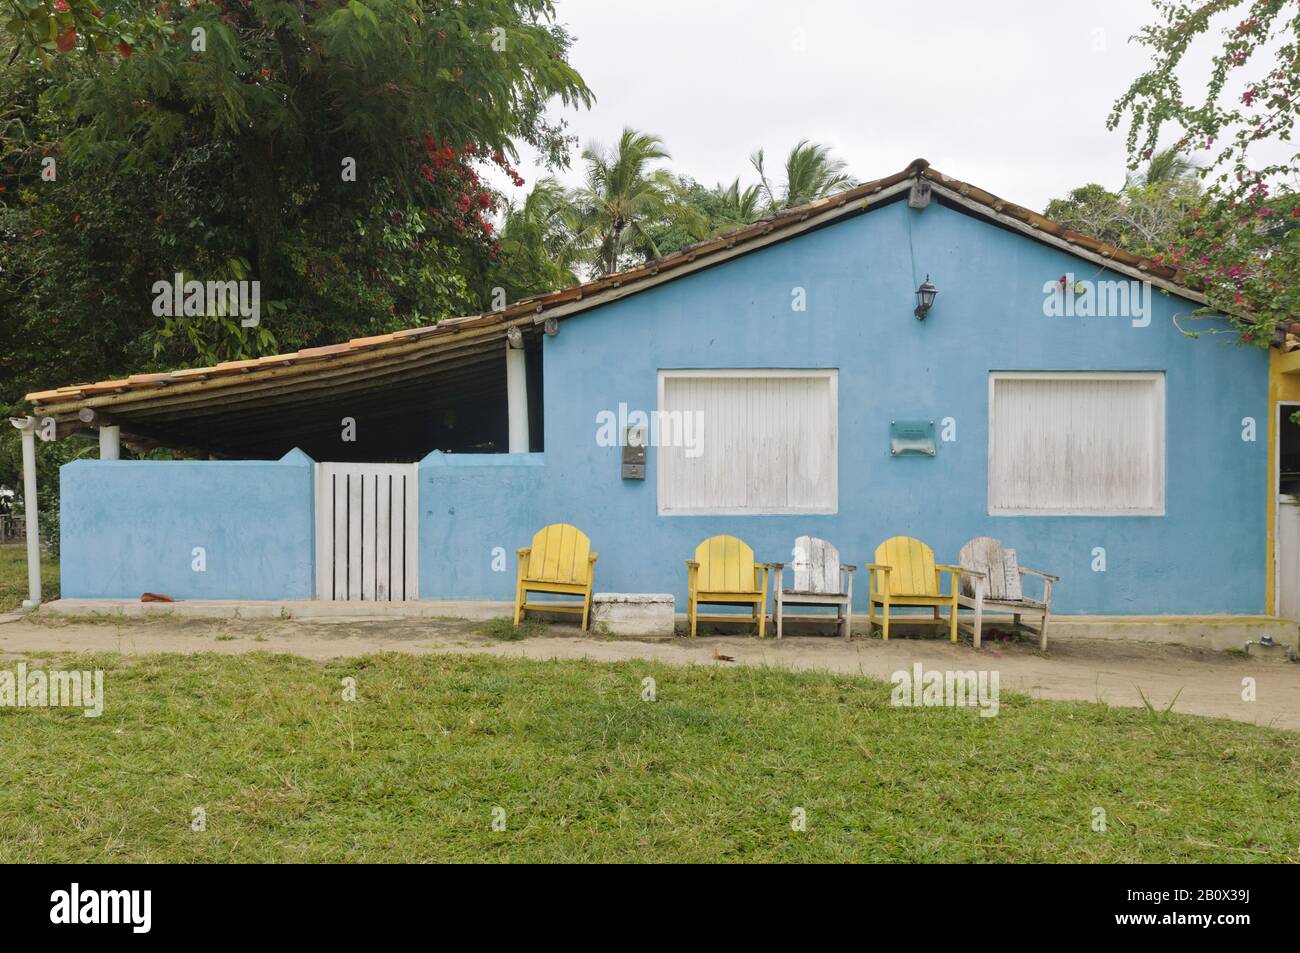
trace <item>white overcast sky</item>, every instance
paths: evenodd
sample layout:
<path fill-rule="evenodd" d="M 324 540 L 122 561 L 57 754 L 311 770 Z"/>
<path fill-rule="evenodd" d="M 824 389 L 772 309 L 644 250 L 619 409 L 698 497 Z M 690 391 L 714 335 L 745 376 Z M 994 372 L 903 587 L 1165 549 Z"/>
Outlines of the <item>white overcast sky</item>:
<path fill-rule="evenodd" d="M 577 37 L 570 58 L 598 98 L 593 109 L 563 112 L 581 142 L 614 143 L 625 124 L 663 137 L 672 156 L 671 167 L 704 183 L 754 180 L 747 159 L 755 147 L 765 147 L 770 171 L 796 141 L 804 137 L 831 145 L 858 179 L 874 179 L 897 171 L 922 156 L 942 171 L 1036 210 L 1074 187 L 1094 180 L 1114 189 L 1123 182 L 1125 130 L 1104 127 L 1111 105 L 1149 61 L 1148 52 L 1128 39 L 1155 18 L 1148 0 L 859 0 L 557 0 L 557 16 Z M 525 155 L 522 170 L 530 189 L 540 171 Z M 572 168 L 560 178 L 576 184 L 580 163 L 575 150 Z M 1203 74 L 1187 73 L 1188 89 L 1200 90 Z M 1204 62 L 1217 44 L 1200 50 Z"/>

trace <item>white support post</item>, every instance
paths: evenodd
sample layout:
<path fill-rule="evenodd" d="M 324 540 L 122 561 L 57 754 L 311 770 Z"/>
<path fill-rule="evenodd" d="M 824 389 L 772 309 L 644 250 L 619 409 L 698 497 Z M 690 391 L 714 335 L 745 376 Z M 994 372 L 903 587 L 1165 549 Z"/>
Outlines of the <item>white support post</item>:
<path fill-rule="evenodd" d="M 41 583 L 35 445 L 37 419 L 30 416 L 23 418 L 11 418 L 11 422 L 21 433 L 23 466 L 24 500 L 29 591 L 29 599 L 23 602 L 23 608 L 37 608 L 41 601 Z"/>
<path fill-rule="evenodd" d="M 101 460 L 120 460 L 120 426 L 100 426 L 99 431 L 99 451 Z"/>
<path fill-rule="evenodd" d="M 526 366 L 522 335 L 517 333 L 508 338 L 506 350 L 506 371 L 509 443 L 508 448 L 510 453 L 528 453 L 530 444 Z"/>

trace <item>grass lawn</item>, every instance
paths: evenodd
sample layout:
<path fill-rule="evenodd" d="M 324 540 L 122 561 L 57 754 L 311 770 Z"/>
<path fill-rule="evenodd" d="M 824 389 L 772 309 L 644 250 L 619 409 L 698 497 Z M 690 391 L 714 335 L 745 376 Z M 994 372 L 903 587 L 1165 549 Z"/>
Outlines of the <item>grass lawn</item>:
<path fill-rule="evenodd" d="M 22 601 L 28 597 L 26 543 L 20 542 L 0 544 L 0 612 L 8 612 L 20 608 Z M 42 599 L 48 601 L 59 598 L 59 568 L 58 559 L 43 552 L 41 561 Z"/>
<path fill-rule="evenodd" d="M 973 710 L 891 708 L 889 684 L 865 679 L 752 668 L 675 668 L 649 663 L 542 662 L 475 657 L 385 655 L 318 663 L 284 655 L 57 656 L 46 667 L 103 667 L 106 702 L 102 718 L 86 718 L 76 709 L 0 709 L 0 762 L 9 765 L 9 782 L 0 787 L 0 856 L 7 861 L 886 861 L 1300 861 L 1300 735 L 1236 723 L 1082 703 L 1040 702 L 1003 694 L 1000 715 L 983 719 Z M 341 679 L 356 677 L 358 701 L 342 701 Z M 657 702 L 641 701 L 643 677 L 657 680 Z M 206 832 L 190 830 L 194 807 L 206 809 Z M 795 808 L 806 811 L 806 831 L 790 827 Z M 505 830 L 492 830 L 493 809 L 504 808 Z M 1106 811 L 1106 832 L 1092 829 L 1097 807 Z"/>

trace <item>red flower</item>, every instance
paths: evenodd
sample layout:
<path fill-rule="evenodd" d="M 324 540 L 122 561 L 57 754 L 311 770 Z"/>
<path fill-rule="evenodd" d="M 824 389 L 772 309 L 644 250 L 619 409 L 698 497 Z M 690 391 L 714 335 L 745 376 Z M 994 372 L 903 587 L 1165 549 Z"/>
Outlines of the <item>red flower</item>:
<path fill-rule="evenodd" d="M 66 1 L 67 0 L 55 0 L 53 5 L 55 9 L 60 12 L 67 12 L 70 8 Z"/>
<path fill-rule="evenodd" d="M 132 49 L 125 41 L 118 44 L 117 49 L 120 55 L 125 58 L 130 57 L 133 53 Z"/>
<path fill-rule="evenodd" d="M 69 29 L 57 37 L 56 44 L 58 49 L 62 52 L 69 52 L 75 48 L 77 40 L 77 34 L 75 29 Z"/>

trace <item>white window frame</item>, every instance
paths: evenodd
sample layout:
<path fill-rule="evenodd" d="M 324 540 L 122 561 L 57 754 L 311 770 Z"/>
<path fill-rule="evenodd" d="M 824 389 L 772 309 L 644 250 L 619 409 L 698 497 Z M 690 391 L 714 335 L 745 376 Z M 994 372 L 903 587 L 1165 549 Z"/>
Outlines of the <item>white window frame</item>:
<path fill-rule="evenodd" d="M 678 368 L 659 370 L 657 384 L 657 410 L 662 415 L 664 411 L 666 382 L 669 378 L 721 378 L 732 377 L 755 378 L 815 378 L 829 380 L 830 411 L 834 424 L 834 458 L 830 476 L 831 502 L 830 507 L 773 508 L 664 508 L 664 469 L 656 457 L 656 509 L 659 516 L 736 516 L 793 515 L 833 515 L 838 513 L 838 468 L 840 455 L 838 405 L 838 368 Z"/>
<path fill-rule="evenodd" d="M 987 434 L 988 450 L 986 474 L 986 505 L 989 516 L 1035 516 L 1148 517 L 1165 515 L 1166 483 L 1166 442 L 1167 424 L 1165 394 L 1166 374 L 1162 371 L 990 371 L 989 376 L 987 419 Z M 1073 509 L 995 508 L 993 501 L 993 465 L 997 451 L 994 436 L 995 387 L 999 380 L 1138 380 L 1154 382 L 1154 406 L 1157 431 L 1154 436 L 1154 505 L 1144 508 L 1079 510 Z"/>

